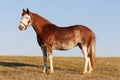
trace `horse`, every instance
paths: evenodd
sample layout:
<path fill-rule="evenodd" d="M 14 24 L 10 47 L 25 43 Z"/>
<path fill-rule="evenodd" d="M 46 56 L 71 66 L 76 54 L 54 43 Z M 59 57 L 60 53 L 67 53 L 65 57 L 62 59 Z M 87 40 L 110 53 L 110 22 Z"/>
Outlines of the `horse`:
<path fill-rule="evenodd" d="M 68 50 L 73 48 L 77 46 L 80 48 L 84 56 L 84 69 L 83 74 L 90 73 L 92 72 L 95 66 L 95 46 L 96 44 L 95 35 L 93 31 L 87 27 L 83 25 L 74 25 L 66 27 L 60 27 L 52 23 L 43 17 L 36 13 L 31 12 L 27 7 L 27 10 L 23 9 L 21 22 L 19 24 L 18 28 L 22 31 L 27 29 L 29 27 L 27 26 L 32 26 L 35 32 L 36 32 L 37 40 L 38 43 L 41 48 L 43 55 L 44 67 L 43 72 L 47 72 L 48 71 L 47 62 L 47 58 L 49 59 L 50 65 L 50 73 L 52 73 L 54 72 L 53 67 L 52 50 Z"/>

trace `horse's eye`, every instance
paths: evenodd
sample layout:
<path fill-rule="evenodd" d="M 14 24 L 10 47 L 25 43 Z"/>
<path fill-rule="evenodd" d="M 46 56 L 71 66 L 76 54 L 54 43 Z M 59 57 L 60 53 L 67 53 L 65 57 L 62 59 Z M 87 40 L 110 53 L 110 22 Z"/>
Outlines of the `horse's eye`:
<path fill-rule="evenodd" d="M 26 19 L 29 19 L 27 16 Z"/>

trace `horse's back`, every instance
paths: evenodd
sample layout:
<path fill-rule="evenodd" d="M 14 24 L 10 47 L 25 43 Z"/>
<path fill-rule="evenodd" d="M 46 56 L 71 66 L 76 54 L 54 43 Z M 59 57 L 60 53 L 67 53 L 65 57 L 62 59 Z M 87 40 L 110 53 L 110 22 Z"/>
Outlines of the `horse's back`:
<path fill-rule="evenodd" d="M 74 37 L 78 37 L 79 38 L 79 37 L 81 38 L 82 37 L 84 36 L 84 37 L 87 36 L 87 37 L 91 35 L 93 35 L 94 36 L 94 32 L 90 29 L 87 27 L 83 25 L 73 25 L 73 26 L 69 26 L 69 27 L 57 27 L 57 29 L 55 30 L 55 35 L 57 35 L 56 38 L 60 38 L 61 39 L 61 38 L 69 39 Z M 87 36 L 87 35 L 89 35 Z"/>

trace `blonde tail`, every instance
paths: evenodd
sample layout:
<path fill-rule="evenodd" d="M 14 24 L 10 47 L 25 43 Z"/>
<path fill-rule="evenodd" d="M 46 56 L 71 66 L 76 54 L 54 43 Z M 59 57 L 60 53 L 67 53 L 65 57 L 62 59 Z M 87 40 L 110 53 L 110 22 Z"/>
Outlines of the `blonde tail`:
<path fill-rule="evenodd" d="M 90 47 L 90 58 L 92 67 L 95 68 L 95 43 L 96 45 L 95 40 L 94 38 L 91 42 Z"/>

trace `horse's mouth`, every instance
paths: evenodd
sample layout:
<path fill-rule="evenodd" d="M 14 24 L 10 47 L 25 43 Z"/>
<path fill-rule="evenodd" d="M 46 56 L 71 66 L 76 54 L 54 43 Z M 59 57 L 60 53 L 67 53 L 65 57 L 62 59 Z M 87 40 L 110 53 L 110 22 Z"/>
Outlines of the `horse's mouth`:
<path fill-rule="evenodd" d="M 23 30 L 23 26 L 19 26 L 19 30 Z"/>
<path fill-rule="evenodd" d="M 26 30 L 26 28 L 24 26 L 20 25 L 19 28 L 19 30 Z"/>

